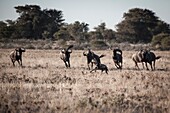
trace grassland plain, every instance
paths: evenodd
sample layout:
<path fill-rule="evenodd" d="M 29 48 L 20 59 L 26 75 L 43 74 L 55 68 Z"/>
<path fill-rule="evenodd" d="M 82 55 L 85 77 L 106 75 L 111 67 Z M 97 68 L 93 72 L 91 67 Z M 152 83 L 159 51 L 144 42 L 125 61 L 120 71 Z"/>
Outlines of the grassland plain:
<path fill-rule="evenodd" d="M 0 112 L 5 113 L 5 112 L 14 113 L 18 112 L 25 113 L 31 112 L 36 113 L 101 113 L 105 112 L 110 113 L 169 113 L 170 111 L 170 51 L 155 51 L 155 54 L 163 57 L 156 62 L 156 71 L 149 71 L 142 69 L 142 65 L 139 64 L 141 70 L 136 70 L 135 65 L 131 59 L 132 54 L 136 51 L 123 51 L 123 70 L 117 70 L 114 65 L 112 59 L 112 50 L 100 51 L 95 51 L 95 53 L 99 54 L 105 54 L 106 56 L 101 59 L 102 63 L 107 65 L 109 69 L 108 75 L 99 71 L 91 73 L 89 71 L 87 68 L 86 59 L 83 55 L 83 51 L 73 50 L 73 53 L 71 55 L 71 68 L 66 69 L 63 62 L 59 57 L 59 50 L 27 50 L 23 55 L 23 66 L 22 68 L 18 66 L 16 61 L 16 67 L 13 66 L 9 58 L 9 54 L 12 49 L 0 49 Z"/>

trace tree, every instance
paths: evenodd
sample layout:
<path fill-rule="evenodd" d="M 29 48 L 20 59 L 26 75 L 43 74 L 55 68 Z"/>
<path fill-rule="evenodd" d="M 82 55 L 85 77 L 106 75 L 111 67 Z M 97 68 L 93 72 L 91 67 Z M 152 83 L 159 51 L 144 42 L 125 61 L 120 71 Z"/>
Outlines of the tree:
<path fill-rule="evenodd" d="M 4 38 L 4 30 L 7 26 L 7 24 L 5 22 L 1 21 L 0 22 L 0 38 Z"/>
<path fill-rule="evenodd" d="M 107 30 L 106 25 L 104 22 L 102 23 L 93 29 L 95 29 L 95 31 L 91 32 L 90 35 L 91 39 L 100 40 L 102 40 L 106 42 L 107 41 L 111 41 L 109 40 L 115 39 L 115 33 L 112 29 L 108 29 Z"/>
<path fill-rule="evenodd" d="M 6 23 L 2 21 L 0 21 L 0 38 L 9 38 L 7 39 L 11 38 L 12 33 L 15 31 L 15 27 L 14 29 L 13 24 L 14 24 L 12 20 L 7 20 L 6 22 L 8 23 Z"/>
<path fill-rule="evenodd" d="M 105 31 L 106 27 L 106 25 L 105 22 L 102 23 L 96 27 L 93 28 L 98 32 L 104 33 L 103 32 Z"/>
<path fill-rule="evenodd" d="M 111 40 L 115 40 L 116 38 L 115 34 L 117 33 L 111 29 L 107 29 L 103 32 L 103 36 L 106 42 L 107 40 L 109 42 Z"/>
<path fill-rule="evenodd" d="M 40 24 L 40 19 L 42 12 L 41 13 L 41 8 L 39 6 L 35 5 L 26 5 L 24 6 L 17 6 L 15 7 L 16 11 L 16 12 L 20 14 L 20 17 L 18 17 L 16 25 L 18 33 L 20 36 L 20 37 L 24 38 L 33 39 L 31 38 L 37 39 L 41 37 L 42 28 Z"/>
<path fill-rule="evenodd" d="M 60 28 L 63 24 L 64 19 L 61 18 L 63 18 L 62 11 L 58 11 L 54 9 L 49 9 L 51 10 L 45 9 L 46 10 L 41 10 L 40 6 L 36 5 L 27 5 L 23 6 L 15 6 L 16 12 L 20 14 L 20 16 L 17 20 L 16 25 L 15 25 L 17 30 L 17 34 L 21 35 L 19 37 L 31 39 L 43 39 L 45 35 L 49 34 L 48 35 L 48 38 L 53 38 L 53 34 L 60 29 Z"/>
<path fill-rule="evenodd" d="M 68 40 L 73 40 L 73 38 L 72 37 L 67 29 L 67 27 L 62 27 L 58 32 L 54 33 L 54 35 L 55 39 L 59 40 L 70 41 Z"/>
<path fill-rule="evenodd" d="M 44 12 L 46 16 L 44 16 L 48 18 L 45 18 L 44 22 L 45 30 L 46 30 L 50 33 L 49 36 L 49 37 L 53 37 L 53 34 L 58 31 L 59 31 L 60 27 L 62 27 L 62 25 L 64 25 L 63 21 L 64 21 L 62 13 L 62 11 L 58 11 L 54 9 L 50 9 L 50 10 L 49 10 L 46 9 L 42 11 Z"/>
<path fill-rule="evenodd" d="M 89 25 L 88 24 L 84 22 L 80 23 L 79 21 L 76 21 L 72 24 L 70 24 L 66 27 L 68 27 L 68 30 L 70 34 L 78 43 L 79 44 L 80 44 L 86 41 L 88 39 L 87 35 L 88 36 L 87 34 L 89 29 L 88 27 Z"/>
<path fill-rule="evenodd" d="M 152 40 L 152 45 L 154 46 L 158 46 L 157 49 L 159 46 L 159 50 L 160 48 L 163 49 L 170 49 L 170 34 L 165 33 L 161 33 L 159 34 L 154 36 Z"/>
<path fill-rule="evenodd" d="M 160 20 L 159 21 L 157 16 L 155 16 L 155 13 L 150 10 L 146 9 L 135 8 L 131 9 L 126 13 L 124 13 L 123 18 L 124 20 L 116 25 L 117 29 L 117 40 L 122 41 L 126 41 L 134 43 L 140 42 L 144 42 L 147 43 L 151 41 L 153 36 L 161 32 L 162 30 L 161 31 L 162 26 L 164 30 L 163 31 L 169 31 L 169 28 L 163 23 Z"/>

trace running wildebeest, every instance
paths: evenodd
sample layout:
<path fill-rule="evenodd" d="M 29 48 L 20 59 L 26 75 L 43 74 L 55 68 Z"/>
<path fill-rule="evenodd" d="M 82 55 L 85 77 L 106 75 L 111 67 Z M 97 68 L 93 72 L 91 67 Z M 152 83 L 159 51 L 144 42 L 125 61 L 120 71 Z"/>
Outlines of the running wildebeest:
<path fill-rule="evenodd" d="M 64 61 L 65 65 L 67 68 L 70 67 L 70 55 L 72 52 L 71 47 L 72 49 L 73 45 L 70 45 L 67 49 L 65 48 L 60 51 L 60 58 Z"/>
<path fill-rule="evenodd" d="M 93 54 L 91 50 L 89 49 L 88 48 L 88 53 L 83 52 L 83 55 L 87 57 L 87 65 L 89 70 L 90 70 L 90 66 L 89 66 L 91 63 L 91 68 L 93 68 L 93 64 L 92 60 L 93 58 L 92 54 Z"/>
<path fill-rule="evenodd" d="M 97 55 L 89 49 L 88 48 L 88 53 L 83 52 L 83 55 L 87 57 L 87 63 L 89 71 L 90 69 L 89 63 L 90 65 L 91 63 L 91 70 L 93 67 L 93 65 L 95 61 L 97 65 L 100 64 L 100 58 L 104 57 L 106 55 L 101 55 L 99 56 Z"/>
<path fill-rule="evenodd" d="M 122 61 L 123 63 L 122 56 L 122 51 L 119 49 L 117 48 L 113 50 L 113 60 L 115 65 L 117 69 L 122 69 Z"/>
<path fill-rule="evenodd" d="M 144 51 L 142 50 L 139 51 L 132 55 L 132 60 L 133 60 L 135 64 L 135 68 L 136 67 L 139 69 L 138 63 L 142 63 L 144 69 L 144 63 L 143 65 L 144 59 L 144 54 L 143 56 Z"/>
<path fill-rule="evenodd" d="M 108 73 L 108 69 L 106 65 L 105 64 L 101 64 L 100 58 L 104 57 L 106 55 L 101 55 L 99 56 L 95 54 L 94 53 L 93 51 L 92 54 L 92 58 L 91 62 L 95 64 L 97 66 L 95 68 L 90 71 L 91 72 L 98 70 L 101 70 L 101 72 L 105 71 L 106 73 L 107 75 Z"/>
<path fill-rule="evenodd" d="M 139 67 L 137 63 L 142 63 L 144 69 L 144 65 L 143 62 L 145 62 L 146 69 L 149 70 L 147 64 L 148 62 L 150 64 L 151 68 L 151 70 L 155 70 L 155 63 L 157 59 L 162 58 L 159 56 L 156 57 L 154 53 L 149 51 L 150 50 L 142 50 L 132 55 L 132 59 L 135 63 L 135 66 L 138 67 L 139 70 Z M 153 61 L 153 66 L 152 64 Z"/>
<path fill-rule="evenodd" d="M 161 56 L 157 56 L 156 58 L 156 55 L 152 52 L 148 50 L 145 50 L 143 53 L 145 65 L 146 65 L 147 70 L 149 70 L 147 64 L 148 62 L 150 64 L 152 72 L 154 69 L 155 71 L 155 63 L 157 59 L 161 58 Z M 153 66 L 152 64 L 153 61 Z"/>
<path fill-rule="evenodd" d="M 11 52 L 10 55 L 11 60 L 13 64 L 13 66 L 15 66 L 15 62 L 16 60 L 21 67 L 22 65 L 22 52 L 25 52 L 25 49 L 23 48 L 17 48 Z"/>
<path fill-rule="evenodd" d="M 90 72 L 98 70 L 101 70 L 101 72 L 105 71 L 107 75 L 108 73 L 108 68 L 105 64 L 102 64 L 98 65 L 97 67 L 97 64 L 95 68 L 90 71 Z"/>

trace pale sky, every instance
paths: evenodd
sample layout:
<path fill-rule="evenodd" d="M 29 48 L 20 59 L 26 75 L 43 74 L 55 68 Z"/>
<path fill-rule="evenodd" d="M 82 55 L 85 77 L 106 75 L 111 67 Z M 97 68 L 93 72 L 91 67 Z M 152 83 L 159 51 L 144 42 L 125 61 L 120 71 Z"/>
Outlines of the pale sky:
<path fill-rule="evenodd" d="M 30 5 L 38 5 L 43 9 L 54 9 L 63 11 L 63 19 L 64 17 L 66 23 L 73 23 L 76 21 L 84 22 L 89 24 L 89 26 L 90 30 L 94 30 L 92 29 L 100 24 L 100 23 L 105 22 L 107 28 L 115 30 L 115 25 L 122 21 L 123 13 L 128 12 L 129 9 L 134 8 L 146 8 L 155 12 L 158 17 L 162 20 L 169 24 L 170 24 L 170 13 L 169 15 L 170 7 L 170 0 L 0 0 L 0 21 L 4 21 L 8 19 L 16 20 L 19 16 L 16 12 L 14 8 L 16 6 L 21 5 L 23 6 L 27 4 Z"/>

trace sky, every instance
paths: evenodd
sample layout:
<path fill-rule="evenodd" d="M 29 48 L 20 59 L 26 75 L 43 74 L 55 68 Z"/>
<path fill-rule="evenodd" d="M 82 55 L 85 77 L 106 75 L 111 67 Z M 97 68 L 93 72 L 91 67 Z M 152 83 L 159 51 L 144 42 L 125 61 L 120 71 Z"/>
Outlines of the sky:
<path fill-rule="evenodd" d="M 116 29 L 115 25 L 122 21 L 123 17 L 122 19 L 124 13 L 128 12 L 129 9 L 136 8 L 140 8 L 152 10 L 154 13 L 155 11 L 155 16 L 159 17 L 159 19 L 164 21 L 169 24 L 170 24 L 170 17 L 169 13 L 170 9 L 170 0 L 0 0 L 0 21 L 4 21 L 8 19 L 15 20 L 19 17 L 19 15 L 16 11 L 14 7 L 16 6 L 33 5 L 38 5 L 43 9 L 52 9 L 61 10 L 63 13 L 63 19 L 65 19 L 64 23 L 65 22 L 69 24 L 73 23 L 76 21 L 84 22 L 88 24 L 89 24 L 90 31 L 91 30 L 99 25 L 104 22 L 106 23 L 106 28 L 115 30 Z"/>

